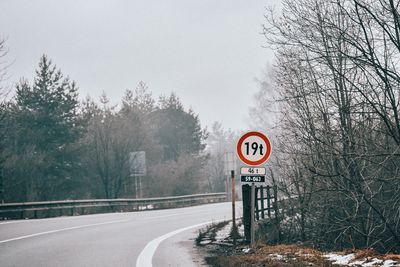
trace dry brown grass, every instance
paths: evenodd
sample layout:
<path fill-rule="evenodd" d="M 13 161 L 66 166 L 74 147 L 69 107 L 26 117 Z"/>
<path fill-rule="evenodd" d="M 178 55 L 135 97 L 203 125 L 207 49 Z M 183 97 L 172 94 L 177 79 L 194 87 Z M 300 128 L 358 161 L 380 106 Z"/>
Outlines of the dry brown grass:
<path fill-rule="evenodd" d="M 384 255 L 383 255 L 382 259 L 387 260 L 392 260 L 400 262 L 400 254 L 386 254 Z"/>
<path fill-rule="evenodd" d="M 355 254 L 355 258 L 353 259 L 357 260 L 368 259 L 374 257 L 378 257 L 377 253 L 372 249 L 370 248 L 362 250 L 354 250 L 351 252 L 346 252 L 346 254 L 349 253 L 353 253 Z"/>
<path fill-rule="evenodd" d="M 311 262 L 300 260 L 302 259 L 280 260 L 280 261 L 265 257 L 245 255 L 241 255 L 239 256 L 221 256 L 207 259 L 207 263 L 214 267 L 257 267 L 261 266 L 276 267 L 309 267 Z M 324 261 L 317 262 L 313 262 L 313 266 L 328 267 L 334 266 L 328 262 Z"/>
<path fill-rule="evenodd" d="M 253 253 L 237 255 L 211 257 L 207 259 L 207 263 L 214 267 L 235 267 L 250 266 L 293 267 L 301 267 L 310 266 L 311 262 L 313 266 L 328 267 L 334 266 L 331 263 L 322 257 L 322 253 L 316 250 L 310 248 L 302 247 L 295 245 L 279 245 L 273 246 L 261 245 Z M 276 256 L 280 255 L 278 259 Z"/>
<path fill-rule="evenodd" d="M 308 254 L 316 256 L 320 256 L 323 254 L 322 253 L 314 249 L 300 246 L 296 245 L 279 245 L 271 246 L 263 245 L 258 248 L 258 250 L 263 252 L 264 253 L 270 253 L 268 254 L 277 253 L 281 253 L 304 254 Z"/>
<path fill-rule="evenodd" d="M 337 266 L 323 257 L 324 253 L 314 249 L 295 245 L 278 245 L 272 246 L 264 245 L 260 245 L 252 252 L 247 254 L 239 253 L 235 255 L 223 255 L 207 258 L 207 263 L 214 267 L 250 267 L 254 266 L 283 267 L 303 267 L 307 266 L 326 267 L 330 267 Z M 353 249 L 334 253 L 344 255 L 351 253 L 355 254 L 355 260 L 359 260 L 376 258 L 384 260 L 392 260 L 400 262 L 400 254 L 390 254 L 380 255 L 372 249 L 356 250 Z M 277 255 L 282 255 L 278 257 Z"/>

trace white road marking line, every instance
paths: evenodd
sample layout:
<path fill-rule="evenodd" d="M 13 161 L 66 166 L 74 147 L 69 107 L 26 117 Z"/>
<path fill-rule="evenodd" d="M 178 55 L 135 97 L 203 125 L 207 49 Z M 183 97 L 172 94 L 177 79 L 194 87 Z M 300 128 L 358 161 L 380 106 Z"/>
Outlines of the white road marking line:
<path fill-rule="evenodd" d="M 0 244 L 18 240 L 34 237 L 48 234 L 60 232 L 70 230 L 84 228 L 95 226 L 110 224 L 116 223 L 130 221 L 126 219 L 127 220 L 119 220 L 106 222 L 93 224 L 90 224 L 78 226 L 73 227 L 65 228 L 54 230 L 27 235 L 0 241 Z"/>
<path fill-rule="evenodd" d="M 190 226 L 173 231 L 154 239 L 147 244 L 141 252 L 138 257 L 136 263 L 136 267 L 152 267 L 152 259 L 156 250 L 162 241 L 182 232 L 195 228 L 200 227 L 205 225 L 222 221 L 226 220 L 224 219 L 220 220 L 218 220 L 210 221 Z"/>

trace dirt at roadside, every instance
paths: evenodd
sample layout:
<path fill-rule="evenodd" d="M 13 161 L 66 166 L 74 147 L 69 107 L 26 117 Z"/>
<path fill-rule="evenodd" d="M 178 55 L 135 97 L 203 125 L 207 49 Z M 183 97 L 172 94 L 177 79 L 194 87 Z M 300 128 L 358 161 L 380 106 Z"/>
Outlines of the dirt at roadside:
<path fill-rule="evenodd" d="M 222 248 L 217 245 L 208 247 L 209 256 L 206 257 L 206 262 L 209 266 L 216 267 L 241 267 L 260 266 L 283 267 L 319 266 L 324 267 L 334 266 L 331 262 L 327 260 L 317 251 L 292 245 L 284 245 L 270 246 L 262 245 L 253 250 L 248 248 L 247 246 L 239 246 L 234 251 L 233 248 Z"/>
<path fill-rule="evenodd" d="M 270 245 L 260 244 L 253 249 L 250 249 L 248 244 L 244 243 L 244 240 L 239 238 L 237 248 L 233 248 L 231 238 L 228 236 L 224 239 L 214 237 L 219 236 L 218 231 L 223 232 L 227 226 L 222 225 L 210 226 L 200 232 L 196 242 L 198 251 L 204 256 L 206 265 L 213 267 L 248 267 L 257 266 L 280 267 L 301 267 L 310 266 L 325 267 L 342 266 L 369 267 L 373 266 L 390 267 L 400 267 L 400 254 L 388 254 L 384 255 L 377 253 L 370 249 L 358 250 L 350 250 L 332 253 L 318 251 L 318 250 L 298 245 Z"/>

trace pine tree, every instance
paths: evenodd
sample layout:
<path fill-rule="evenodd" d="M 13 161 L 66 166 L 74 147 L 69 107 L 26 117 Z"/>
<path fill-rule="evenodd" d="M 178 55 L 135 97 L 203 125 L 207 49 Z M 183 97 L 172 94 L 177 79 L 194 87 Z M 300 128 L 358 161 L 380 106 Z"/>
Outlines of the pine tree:
<path fill-rule="evenodd" d="M 164 160 L 177 160 L 180 155 L 185 154 L 198 155 L 204 150 L 205 146 L 204 142 L 207 137 L 206 131 L 201 128 L 200 122 L 198 116 L 190 109 L 187 113 L 184 109 L 179 97 L 172 93 L 169 97 L 161 97 L 159 103 L 159 109 L 153 113 L 154 124 L 157 129 L 156 134 L 160 141 L 160 143 L 164 148 Z"/>
<path fill-rule="evenodd" d="M 29 173 L 31 179 L 26 185 L 27 200 L 43 200 L 52 198 L 69 197 L 71 188 L 72 174 L 78 165 L 75 144 L 82 131 L 81 120 L 78 114 L 78 94 L 75 82 L 63 77 L 63 75 L 44 54 L 40 60 L 34 81 L 31 86 L 27 80 L 21 80 L 16 87 L 16 95 L 14 108 L 15 129 L 14 152 L 21 157 L 26 156 L 28 152 L 32 154 L 30 167 L 33 171 Z"/>

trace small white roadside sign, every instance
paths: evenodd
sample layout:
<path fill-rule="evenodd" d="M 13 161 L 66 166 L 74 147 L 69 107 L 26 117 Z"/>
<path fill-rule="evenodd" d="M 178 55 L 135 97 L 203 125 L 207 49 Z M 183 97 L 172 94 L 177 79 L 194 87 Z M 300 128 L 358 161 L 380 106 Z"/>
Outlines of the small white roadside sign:
<path fill-rule="evenodd" d="M 236 160 L 234 152 L 225 152 L 223 157 L 224 169 L 224 174 L 229 176 L 230 175 L 232 170 L 236 170 Z"/>
<path fill-rule="evenodd" d="M 132 152 L 131 151 L 129 160 L 130 166 L 130 174 L 135 177 L 138 176 L 146 176 L 146 155 L 145 151 L 135 151 L 137 152 Z"/>
<path fill-rule="evenodd" d="M 262 167 L 241 167 L 240 172 L 241 175 L 266 175 L 266 168 Z"/>

